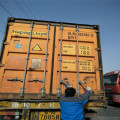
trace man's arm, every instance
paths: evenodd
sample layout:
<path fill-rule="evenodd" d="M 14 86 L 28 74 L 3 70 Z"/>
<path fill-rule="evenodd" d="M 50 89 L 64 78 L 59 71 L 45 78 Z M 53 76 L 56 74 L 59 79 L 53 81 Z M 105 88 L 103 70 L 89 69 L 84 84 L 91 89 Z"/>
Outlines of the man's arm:
<path fill-rule="evenodd" d="M 85 93 L 80 96 L 80 99 L 82 97 L 84 101 L 88 99 L 89 99 L 90 95 L 90 91 L 88 89 Z"/>
<path fill-rule="evenodd" d="M 85 93 L 83 94 L 78 98 L 79 100 L 85 102 L 83 104 L 87 103 L 89 99 L 90 95 L 91 88 L 89 87 L 87 87 L 87 89 Z"/>

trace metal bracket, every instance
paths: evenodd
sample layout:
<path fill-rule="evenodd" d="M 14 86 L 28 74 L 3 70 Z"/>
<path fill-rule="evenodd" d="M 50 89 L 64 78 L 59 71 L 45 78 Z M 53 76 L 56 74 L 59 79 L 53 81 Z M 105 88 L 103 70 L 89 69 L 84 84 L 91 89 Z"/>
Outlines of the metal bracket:
<path fill-rule="evenodd" d="M 44 59 L 44 61 L 48 61 L 48 59 Z"/>
<path fill-rule="evenodd" d="M 29 58 L 25 58 L 25 60 L 29 60 Z"/>
<path fill-rule="evenodd" d="M 7 42 L 2 43 L 5 45 L 9 45 L 11 43 Z"/>
<path fill-rule="evenodd" d="M 61 89 L 59 87 L 57 90 L 57 97 L 60 98 L 61 93 Z"/>
<path fill-rule="evenodd" d="M 60 61 L 62 61 L 62 59 L 57 60 Z"/>
<path fill-rule="evenodd" d="M 4 64 L 0 64 L 0 67 L 4 67 L 6 65 Z"/>
<path fill-rule="evenodd" d="M 94 32 L 99 33 L 99 30 L 97 30 Z"/>
<path fill-rule="evenodd" d="M 96 51 L 100 51 L 102 49 L 98 48 L 95 48 Z"/>
<path fill-rule="evenodd" d="M 44 98 L 45 96 L 45 88 L 42 88 L 41 91 L 41 97 Z"/>
<path fill-rule="evenodd" d="M 39 82 L 43 83 L 43 80 L 39 80 L 36 78 L 33 80 L 28 80 L 28 82 Z"/>
<path fill-rule="evenodd" d="M 18 77 L 13 78 L 15 79 L 6 79 L 9 81 L 16 81 L 14 82 L 19 81 L 23 82 L 23 79 L 18 79 Z"/>
<path fill-rule="evenodd" d="M 23 98 L 24 96 L 25 88 L 21 88 L 20 91 L 20 97 Z"/>
<path fill-rule="evenodd" d="M 61 23 L 60 30 L 63 30 L 63 25 Z"/>
<path fill-rule="evenodd" d="M 76 91 L 78 98 L 80 93 L 80 90 L 77 89 Z"/>
<path fill-rule="evenodd" d="M 77 26 L 76 29 L 76 31 L 80 32 L 79 31 L 79 26 Z"/>
<path fill-rule="evenodd" d="M 47 29 L 50 29 L 50 24 L 48 24 Z"/>
<path fill-rule="evenodd" d="M 102 68 L 96 68 L 96 70 L 100 71 L 104 71 L 103 70 Z"/>

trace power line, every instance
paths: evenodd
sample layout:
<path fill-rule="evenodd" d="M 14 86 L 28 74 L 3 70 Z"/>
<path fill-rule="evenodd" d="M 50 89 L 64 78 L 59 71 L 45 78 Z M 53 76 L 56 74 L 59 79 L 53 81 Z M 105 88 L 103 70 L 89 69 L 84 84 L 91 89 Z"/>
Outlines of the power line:
<path fill-rule="evenodd" d="M 12 13 L 8 10 L 7 11 L 7 7 L 6 9 L 0 2 L 0 6 L 12 17 L 13 17 Z"/>
<path fill-rule="evenodd" d="M 25 5 L 28 10 L 29 12 L 30 10 L 30 14 L 36 19 L 35 15 L 33 13 L 29 8 L 25 2 L 26 1 L 22 0 L 23 4 Z"/>
<path fill-rule="evenodd" d="M 29 17 L 23 9 L 17 2 L 17 0 L 16 0 L 16 4 L 19 8 L 24 14 L 26 16 L 27 16 L 28 19 Z"/>

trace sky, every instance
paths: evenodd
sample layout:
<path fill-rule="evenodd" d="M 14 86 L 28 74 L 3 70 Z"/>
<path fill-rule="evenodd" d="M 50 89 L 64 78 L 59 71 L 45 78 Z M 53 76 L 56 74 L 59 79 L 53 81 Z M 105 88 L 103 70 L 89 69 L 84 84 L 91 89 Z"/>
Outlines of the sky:
<path fill-rule="evenodd" d="M 103 71 L 104 73 L 109 72 L 115 70 L 120 70 L 120 52 L 119 54 L 120 48 L 120 0 L 0 0 L 0 48 L 2 47 L 1 46 L 4 34 L 6 24 L 8 16 L 9 17 L 21 18 L 32 19 L 43 20 L 61 22 L 75 23 L 82 24 L 89 24 L 91 25 L 96 24 L 100 26 L 100 30 L 101 46 L 102 51 Z"/>

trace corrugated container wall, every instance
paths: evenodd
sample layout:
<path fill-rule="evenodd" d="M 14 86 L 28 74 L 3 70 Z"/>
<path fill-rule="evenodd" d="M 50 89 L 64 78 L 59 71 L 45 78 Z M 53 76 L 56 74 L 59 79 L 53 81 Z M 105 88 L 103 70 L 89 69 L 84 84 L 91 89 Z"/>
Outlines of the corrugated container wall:
<path fill-rule="evenodd" d="M 99 27 L 95 25 L 85 25 L 64 23 L 54 22 L 40 21 L 9 18 L 4 39 L 3 44 L 1 51 L 1 56 L 0 61 L 1 59 L 0 70 L 0 99 L 58 99 L 61 93 L 64 93 L 66 87 L 70 87 L 71 86 L 75 88 L 77 92 L 77 95 L 81 94 L 85 92 L 85 86 L 90 86 L 93 92 L 91 95 L 92 100 L 102 98 L 100 99 L 104 99 L 103 77 L 102 68 L 101 49 L 99 35 Z"/>

